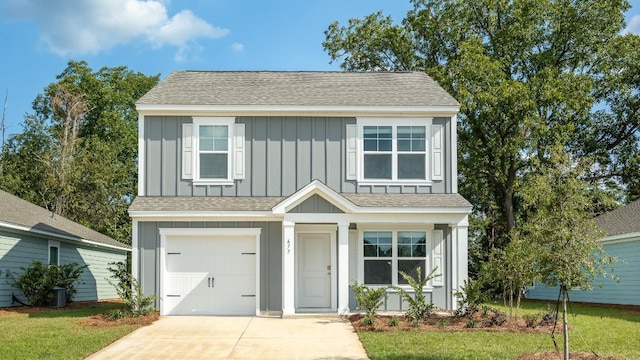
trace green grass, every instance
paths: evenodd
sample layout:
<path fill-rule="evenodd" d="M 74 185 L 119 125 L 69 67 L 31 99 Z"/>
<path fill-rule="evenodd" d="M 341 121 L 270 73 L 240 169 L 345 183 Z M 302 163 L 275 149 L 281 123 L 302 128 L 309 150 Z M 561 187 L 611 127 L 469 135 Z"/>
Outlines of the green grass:
<path fill-rule="evenodd" d="M 393 332 L 360 332 L 359 336 L 367 352 L 372 359 L 398 360 L 403 359 L 411 360 L 420 359 L 514 359 L 521 354 L 555 350 L 549 334 L 511 333 L 477 331 L 471 332 L 439 332 L 395 331 Z M 640 347 L 637 342 L 640 337 L 640 311 L 608 308 L 573 304 L 572 309 L 576 317 L 570 316 L 569 321 L 570 328 L 569 335 L 571 352 L 595 352 L 600 355 L 611 355 L 626 359 L 640 359 Z M 526 313 L 546 312 L 548 304 L 540 302 L 527 302 L 522 305 L 521 314 Z M 559 331 L 556 336 L 557 345 L 562 346 L 562 335 Z M 506 310 L 501 306 L 491 305 Z"/>
<path fill-rule="evenodd" d="M 110 309 L 121 307 L 116 304 L 100 304 L 100 305 L 77 309 L 53 309 L 36 313 L 24 314 L 17 313 L 0 317 L 0 358 L 5 359 L 82 359 L 129 333 L 139 327 L 139 325 L 124 325 L 104 327 L 94 327 L 84 326 L 79 323 L 81 319 L 96 314 L 105 313 Z"/>

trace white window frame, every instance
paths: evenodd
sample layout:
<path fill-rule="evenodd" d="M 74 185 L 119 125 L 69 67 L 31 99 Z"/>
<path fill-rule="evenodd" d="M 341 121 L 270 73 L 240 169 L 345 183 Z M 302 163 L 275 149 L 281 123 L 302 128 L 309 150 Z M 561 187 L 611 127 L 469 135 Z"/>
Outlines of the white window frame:
<path fill-rule="evenodd" d="M 48 258 L 47 261 L 47 265 L 51 265 L 60 266 L 60 262 L 61 254 L 60 250 L 61 250 L 59 241 L 49 240 L 48 241 L 47 254 Z M 56 248 L 57 250 L 57 263 L 55 264 L 51 264 L 51 248 Z"/>
<path fill-rule="evenodd" d="M 357 156 L 358 160 L 357 164 L 357 180 L 359 185 L 378 185 L 383 184 L 406 185 L 432 185 L 431 174 L 431 132 L 432 118 L 357 118 Z M 392 179 L 369 179 L 364 177 L 364 158 L 365 154 L 364 147 L 364 126 L 392 126 L 392 152 L 381 152 L 381 154 L 386 154 L 390 153 L 392 158 L 391 171 Z M 397 170 L 399 154 L 410 154 L 411 152 L 398 151 L 397 144 L 397 128 L 400 126 L 420 126 L 425 128 L 425 148 L 424 152 L 425 156 L 425 179 L 398 179 L 398 172 Z M 415 154 L 419 154 L 423 152 L 415 152 Z M 367 152 L 368 155 L 374 152 Z"/>
<path fill-rule="evenodd" d="M 395 286 L 407 289 L 411 289 L 410 285 L 406 284 L 399 284 L 398 280 L 401 276 L 398 272 L 398 260 L 403 260 L 420 259 L 420 258 L 398 257 L 398 232 L 426 232 L 424 266 L 421 267 L 423 277 L 426 276 L 432 269 L 432 253 L 434 236 L 433 233 L 433 227 L 397 226 L 388 226 L 380 225 L 363 228 L 358 230 L 358 259 L 357 263 L 358 269 L 358 282 L 374 288 L 378 287 Z M 392 232 L 392 255 L 390 259 L 387 257 L 377 258 L 364 256 L 364 232 Z M 375 260 L 378 259 L 391 261 L 392 284 L 366 284 L 364 281 L 364 264 L 366 260 Z M 424 289 L 429 290 L 433 289 L 433 280 L 429 280 Z"/>
<path fill-rule="evenodd" d="M 194 149 L 192 163 L 193 161 L 194 176 L 193 183 L 197 185 L 231 185 L 234 183 L 233 172 L 234 154 L 232 146 L 234 141 L 235 121 L 235 117 L 193 117 L 193 123 L 194 127 L 193 132 Z M 226 155 L 227 153 L 227 177 L 218 179 L 200 178 L 200 134 L 199 136 L 200 126 L 221 126 L 227 126 L 228 131 L 227 134 L 228 137 Z"/>

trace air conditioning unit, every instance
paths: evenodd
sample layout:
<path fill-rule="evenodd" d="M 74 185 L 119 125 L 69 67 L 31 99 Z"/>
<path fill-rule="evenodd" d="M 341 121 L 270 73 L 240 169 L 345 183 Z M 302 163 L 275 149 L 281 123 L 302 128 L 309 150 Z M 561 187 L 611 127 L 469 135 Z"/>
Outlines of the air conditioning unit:
<path fill-rule="evenodd" d="M 52 289 L 53 295 L 53 296 L 49 304 L 50 307 L 55 308 L 61 308 L 65 307 L 66 303 L 66 289 L 62 287 L 55 287 Z"/>

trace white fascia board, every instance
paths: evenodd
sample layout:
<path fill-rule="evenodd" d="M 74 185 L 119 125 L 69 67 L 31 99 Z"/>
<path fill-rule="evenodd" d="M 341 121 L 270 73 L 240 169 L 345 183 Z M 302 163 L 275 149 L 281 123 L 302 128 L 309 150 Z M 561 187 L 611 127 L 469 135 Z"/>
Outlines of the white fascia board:
<path fill-rule="evenodd" d="M 351 214 L 320 214 L 288 213 L 284 215 L 284 221 L 296 223 L 344 223 L 348 222 L 361 224 L 368 223 L 379 224 L 422 223 L 426 224 L 430 223 L 435 224 L 465 224 L 468 218 L 468 214 L 450 214 L 436 213 L 432 214 L 422 213 L 413 214 L 405 213 L 392 214 L 388 213 L 368 214 L 359 213 Z"/>
<path fill-rule="evenodd" d="M 205 235 L 228 236 L 257 236 L 261 234 L 261 228 L 159 228 L 158 231 L 161 236 L 201 236 Z"/>
<path fill-rule="evenodd" d="M 336 116 L 343 115 L 356 116 L 354 115 L 387 116 L 391 115 L 404 116 L 453 116 L 459 112 L 459 106 L 336 106 L 293 106 L 271 105 L 178 105 L 136 104 L 137 111 L 142 115 L 188 115 L 192 116 L 201 115 L 227 115 L 231 116 L 254 115 L 258 114 L 270 116 L 283 115 L 332 115 Z"/>
<path fill-rule="evenodd" d="M 271 211 L 214 211 L 216 212 L 208 211 L 130 211 L 129 214 L 131 218 L 139 221 L 153 221 L 157 220 L 162 221 L 173 218 L 177 219 L 180 221 L 210 221 L 224 217 L 224 221 L 231 221 L 235 219 L 242 221 L 250 221 L 254 219 L 257 221 L 280 221 L 282 217 L 275 217 Z"/>
<path fill-rule="evenodd" d="M 146 163 L 145 165 L 146 158 L 145 149 L 144 118 L 143 114 L 139 113 L 138 118 L 138 196 L 145 196 L 145 179 Z"/>
<path fill-rule="evenodd" d="M 607 236 L 599 240 L 601 242 L 606 244 L 626 242 L 640 240 L 640 232 L 636 232 L 632 233 L 628 233 L 610 236 Z"/>
<path fill-rule="evenodd" d="M 5 228 L 15 230 L 22 231 L 48 237 L 52 237 L 63 240 L 99 247 L 124 251 L 131 251 L 130 248 L 107 244 L 94 241 L 78 237 L 69 236 L 65 235 L 32 228 L 25 226 L 10 223 L 2 222 L 0 220 L 0 226 Z"/>
<path fill-rule="evenodd" d="M 356 212 L 357 208 L 354 204 L 332 189 L 318 180 L 316 179 L 295 193 L 280 202 L 280 203 L 273 207 L 273 214 L 278 215 L 284 214 L 297 206 L 313 195 L 318 195 L 343 211 L 348 212 Z"/>
<path fill-rule="evenodd" d="M 471 207 L 457 208 L 402 208 L 380 207 L 359 207 L 355 213 L 362 214 L 378 214 L 382 213 L 387 214 L 467 214 L 471 213 Z"/>

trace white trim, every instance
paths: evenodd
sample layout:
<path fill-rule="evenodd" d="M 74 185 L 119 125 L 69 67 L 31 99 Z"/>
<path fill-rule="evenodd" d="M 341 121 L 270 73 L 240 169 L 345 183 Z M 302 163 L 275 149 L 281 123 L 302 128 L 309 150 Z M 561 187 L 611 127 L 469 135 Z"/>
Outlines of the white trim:
<path fill-rule="evenodd" d="M 337 229 L 337 225 L 332 224 L 322 225 L 315 225 L 297 224 L 294 231 L 295 237 L 295 248 L 294 271 L 295 275 L 294 284 L 295 307 L 296 311 L 300 310 L 298 299 L 298 294 L 299 286 L 298 281 L 300 259 L 299 250 L 300 235 L 311 234 L 328 234 L 330 239 L 330 264 L 331 268 L 330 305 L 330 311 L 337 312 L 337 282 L 338 278 L 337 263 L 336 233 Z"/>
<path fill-rule="evenodd" d="M 233 171 L 232 178 L 236 180 L 240 180 L 245 178 L 245 123 L 234 123 L 233 128 L 233 147 L 232 154 L 231 158 L 233 163 Z"/>
<path fill-rule="evenodd" d="M 131 266 L 131 276 L 135 279 L 141 284 L 142 280 L 140 278 L 139 248 L 139 221 L 136 219 L 132 219 L 132 233 Z"/>
<path fill-rule="evenodd" d="M 432 278 L 432 286 L 443 286 L 445 281 L 446 272 L 444 271 L 445 255 L 444 251 L 445 247 L 444 240 L 444 231 L 441 229 L 433 229 L 433 237 L 431 254 L 432 258 L 432 269 L 437 267 L 438 269 L 434 275 L 440 275 Z"/>
<path fill-rule="evenodd" d="M 287 221 L 283 221 L 282 244 L 283 253 L 282 266 L 282 304 L 283 308 L 282 313 L 283 316 L 295 314 L 295 247 L 296 240 L 295 229 L 295 223 Z"/>
<path fill-rule="evenodd" d="M 36 234 L 43 236 L 56 238 L 70 241 L 74 242 L 78 242 L 85 245 L 89 245 L 93 246 L 119 250 L 122 251 L 131 251 L 130 248 L 107 244 L 94 241 L 77 237 L 70 236 L 41 230 L 28 227 L 0 221 L 0 227 L 16 230 L 23 231 Z"/>
<path fill-rule="evenodd" d="M 51 248 L 56 248 L 57 250 L 57 263 L 52 265 L 60 266 L 61 261 L 61 250 L 60 241 L 48 240 L 47 255 L 47 265 L 51 265 Z"/>
<path fill-rule="evenodd" d="M 396 223 L 442 223 L 446 224 L 451 223 L 457 223 L 465 219 L 468 213 L 405 213 L 384 213 L 363 214 L 322 214 L 320 217 L 318 214 L 288 213 L 284 215 L 284 220 L 300 223 L 332 223 L 347 222 L 369 224 L 374 224 L 381 223 L 385 224 Z"/>
<path fill-rule="evenodd" d="M 445 135 L 444 126 L 440 124 L 432 124 L 430 128 L 431 132 L 431 179 L 440 181 L 444 179 L 445 163 Z"/>
<path fill-rule="evenodd" d="M 261 105 L 178 105 L 136 104 L 136 109 L 140 114 L 149 115 L 177 115 L 220 116 L 240 116 L 257 114 L 270 116 L 282 114 L 287 115 L 309 115 L 336 116 L 340 115 L 351 116 L 430 116 L 434 117 L 445 116 L 451 116 L 459 112 L 460 107 L 456 105 L 446 106 L 303 106 Z"/>
<path fill-rule="evenodd" d="M 145 142 L 144 121 L 144 115 L 140 113 L 138 115 L 138 196 L 145 196 L 145 190 L 146 186 L 145 182 L 146 164 Z"/>
<path fill-rule="evenodd" d="M 604 244 L 620 243 L 640 240 L 640 232 L 636 232 L 632 233 L 628 233 L 609 236 L 607 236 L 599 240 L 601 242 Z"/>
<path fill-rule="evenodd" d="M 458 193 L 458 169 L 457 162 L 458 164 L 457 151 L 457 114 L 453 114 L 450 119 L 451 136 L 450 141 L 450 151 L 451 157 L 450 161 L 451 171 L 451 180 L 450 178 L 451 186 L 451 193 Z"/>
<path fill-rule="evenodd" d="M 181 171 L 181 179 L 194 179 L 194 156 L 196 155 L 194 152 L 195 148 L 194 143 L 194 123 L 182 123 L 182 138 Z"/>
<path fill-rule="evenodd" d="M 338 301 L 337 309 L 339 315 L 344 315 L 349 313 L 349 233 L 349 222 L 340 222 L 338 225 L 338 264 L 337 268 L 338 284 L 338 289 L 337 293 Z"/>
<path fill-rule="evenodd" d="M 350 201 L 317 179 L 311 182 L 295 193 L 280 202 L 280 203 L 273 207 L 273 214 L 280 215 L 284 214 L 291 210 L 313 195 L 317 194 L 341 210 L 347 213 L 356 211 L 356 206 Z"/>
<path fill-rule="evenodd" d="M 358 176 L 358 143 L 357 128 L 357 124 L 346 124 L 346 134 L 345 145 L 346 149 L 345 153 L 346 159 L 346 180 L 357 180 Z"/>
<path fill-rule="evenodd" d="M 234 236 L 255 236 L 256 267 L 255 312 L 255 316 L 260 315 L 260 242 L 261 228 L 159 228 L 158 231 L 160 235 L 160 267 L 158 270 L 160 292 L 160 300 L 166 298 L 163 275 L 166 264 L 166 245 L 167 237 L 182 236 L 209 236 L 213 237 Z M 167 315 L 165 310 L 162 305 L 162 301 L 160 301 L 160 314 Z"/>

